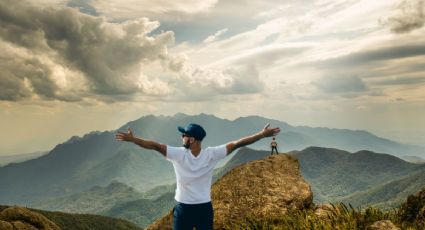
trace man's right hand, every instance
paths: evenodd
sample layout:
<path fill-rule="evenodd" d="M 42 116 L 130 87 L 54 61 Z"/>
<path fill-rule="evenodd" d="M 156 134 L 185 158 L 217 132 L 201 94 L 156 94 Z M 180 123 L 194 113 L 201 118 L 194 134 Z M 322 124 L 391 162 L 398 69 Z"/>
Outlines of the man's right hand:
<path fill-rule="evenodd" d="M 128 127 L 128 131 L 127 133 L 121 132 L 119 132 L 115 135 L 116 139 L 117 140 L 130 142 L 134 142 L 134 138 L 135 140 L 132 130 L 129 128 L 131 127 Z"/>

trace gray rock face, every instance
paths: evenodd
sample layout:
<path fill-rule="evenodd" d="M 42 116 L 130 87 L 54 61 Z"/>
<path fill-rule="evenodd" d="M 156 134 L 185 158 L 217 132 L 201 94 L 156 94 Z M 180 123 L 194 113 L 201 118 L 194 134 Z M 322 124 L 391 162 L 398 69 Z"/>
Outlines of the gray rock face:
<path fill-rule="evenodd" d="M 248 217 L 266 217 L 279 216 L 293 210 L 301 210 L 312 206 L 313 196 L 309 185 L 300 174 L 299 161 L 290 155 L 282 154 L 267 157 L 263 160 L 251 161 L 232 170 L 214 184 L 212 188 L 212 200 L 214 208 L 214 229 L 222 229 L 233 221 L 242 220 Z M 146 229 L 171 229 L 172 221 L 171 211 L 168 215 L 157 221 Z"/>

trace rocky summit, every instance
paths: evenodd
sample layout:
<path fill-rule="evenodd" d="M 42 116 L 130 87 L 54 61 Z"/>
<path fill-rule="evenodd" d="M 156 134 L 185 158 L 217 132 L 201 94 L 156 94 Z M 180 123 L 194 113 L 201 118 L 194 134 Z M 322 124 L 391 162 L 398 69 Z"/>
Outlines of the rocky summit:
<path fill-rule="evenodd" d="M 60 228 L 54 223 L 41 214 L 34 212 L 22 207 L 14 206 L 6 209 L 0 212 L 0 229 L 5 230 L 35 230 L 39 229 L 48 230 L 60 230 Z"/>
<path fill-rule="evenodd" d="M 214 184 L 212 188 L 212 200 L 214 208 L 214 229 L 222 229 L 230 225 L 236 221 L 242 221 L 251 218 L 257 218 L 279 216 L 293 210 L 301 210 L 313 206 L 313 195 L 309 185 L 300 174 L 300 167 L 297 159 L 289 155 L 283 154 L 270 156 L 261 160 L 251 161 L 232 170 Z M 153 224 L 146 229 L 172 229 L 172 210 L 167 215 L 153 223 Z"/>

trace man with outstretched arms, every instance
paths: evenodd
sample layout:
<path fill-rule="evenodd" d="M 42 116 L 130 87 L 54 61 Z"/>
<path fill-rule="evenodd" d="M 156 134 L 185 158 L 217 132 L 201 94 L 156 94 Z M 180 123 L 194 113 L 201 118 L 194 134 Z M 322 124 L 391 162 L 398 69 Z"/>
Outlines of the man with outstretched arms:
<path fill-rule="evenodd" d="M 202 141 L 206 135 L 205 131 L 199 124 L 190 124 L 185 127 L 177 127 L 181 134 L 183 147 L 174 147 L 159 143 L 153 140 L 148 140 L 134 136 L 132 131 L 129 127 L 127 132 L 119 132 L 115 135 L 117 140 L 131 142 L 143 148 L 154 150 L 162 154 L 169 161 L 173 164 L 174 170 L 176 175 L 177 187 L 175 193 L 175 199 L 178 204 L 174 207 L 173 218 L 173 229 L 178 230 L 196 229 L 203 230 L 213 229 L 213 209 L 211 201 L 211 187 L 213 170 L 218 161 L 229 155 L 235 150 L 239 148 L 253 143 L 263 138 L 277 135 L 281 130 L 278 128 L 269 128 L 270 124 L 268 124 L 260 131 L 252 135 L 244 137 L 238 140 L 229 142 L 220 146 L 203 148 L 201 147 Z"/>

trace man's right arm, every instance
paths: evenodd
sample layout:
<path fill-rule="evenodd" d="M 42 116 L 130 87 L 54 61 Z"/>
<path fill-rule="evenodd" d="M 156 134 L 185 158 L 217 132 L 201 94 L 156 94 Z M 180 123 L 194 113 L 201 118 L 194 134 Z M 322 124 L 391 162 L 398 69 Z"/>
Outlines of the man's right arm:
<path fill-rule="evenodd" d="M 122 132 L 118 132 L 116 135 L 116 140 L 131 142 L 143 148 L 147 149 L 154 150 L 160 153 L 164 156 L 166 156 L 166 152 L 167 148 L 166 145 L 158 143 L 158 142 L 151 140 L 146 140 L 134 136 L 132 131 L 129 127 L 127 133 Z"/>

